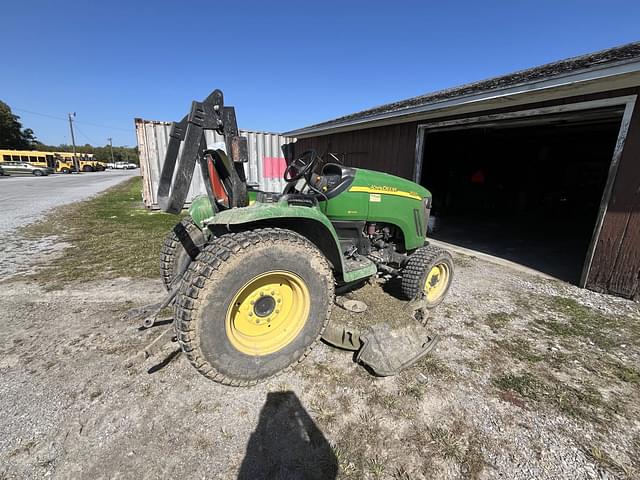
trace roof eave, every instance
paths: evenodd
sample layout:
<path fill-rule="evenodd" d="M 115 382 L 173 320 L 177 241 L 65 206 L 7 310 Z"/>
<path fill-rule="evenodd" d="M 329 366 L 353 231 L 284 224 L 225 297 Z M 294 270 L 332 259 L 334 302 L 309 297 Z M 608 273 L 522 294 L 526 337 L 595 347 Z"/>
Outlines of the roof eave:
<path fill-rule="evenodd" d="M 640 72 L 640 59 L 635 59 L 609 63 L 605 65 L 575 71 L 547 78 L 496 89 L 445 99 L 402 109 L 324 125 L 307 127 L 283 133 L 283 135 L 301 138 L 323 134 L 331 133 L 337 130 L 354 130 L 360 128 L 368 128 L 364 125 L 373 123 L 437 111 L 467 104 L 486 102 L 499 98 L 509 97 L 558 88 L 563 86 L 607 79 L 617 76 Z M 603 88 L 603 92 L 609 88 Z"/>

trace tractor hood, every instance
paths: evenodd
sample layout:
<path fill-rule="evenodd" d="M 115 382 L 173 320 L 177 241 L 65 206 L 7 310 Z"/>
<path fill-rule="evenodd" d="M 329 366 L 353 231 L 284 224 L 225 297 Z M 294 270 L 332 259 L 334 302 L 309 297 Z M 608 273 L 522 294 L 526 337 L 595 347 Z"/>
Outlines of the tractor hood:
<path fill-rule="evenodd" d="M 349 190 L 352 192 L 360 192 L 378 194 L 385 194 L 420 200 L 427 198 L 431 198 L 431 193 L 425 188 L 409 180 L 389 174 L 381 172 L 358 168 L 356 171 L 355 179 Z"/>

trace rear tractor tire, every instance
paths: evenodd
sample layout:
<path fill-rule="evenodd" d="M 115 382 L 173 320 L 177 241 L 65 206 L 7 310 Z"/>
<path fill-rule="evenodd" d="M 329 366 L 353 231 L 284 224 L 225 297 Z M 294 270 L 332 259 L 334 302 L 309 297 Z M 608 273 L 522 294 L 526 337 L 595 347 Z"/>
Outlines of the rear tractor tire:
<path fill-rule="evenodd" d="M 182 277 L 182 272 L 186 271 L 186 267 L 197 257 L 205 243 L 205 238 L 203 233 L 195 224 L 191 217 L 185 217 L 179 223 L 175 225 L 171 232 L 166 236 L 161 249 L 160 258 L 160 268 L 161 278 L 166 290 L 169 291 L 179 284 Z"/>
<path fill-rule="evenodd" d="M 425 307 L 429 309 L 436 307 L 443 301 L 450 287 L 454 272 L 453 260 L 449 252 L 431 245 L 427 245 L 416 250 L 410 257 L 403 271 L 401 287 L 402 294 L 408 299 L 412 300 L 424 294 Z"/>
<path fill-rule="evenodd" d="M 265 228 L 217 237 L 215 242 L 207 245 L 184 277 L 175 306 L 177 336 L 183 351 L 194 367 L 204 376 L 219 383 L 235 386 L 250 386 L 291 368 L 306 358 L 328 323 L 334 295 L 334 279 L 327 260 L 317 248 L 305 238 L 291 231 L 273 228 Z"/>

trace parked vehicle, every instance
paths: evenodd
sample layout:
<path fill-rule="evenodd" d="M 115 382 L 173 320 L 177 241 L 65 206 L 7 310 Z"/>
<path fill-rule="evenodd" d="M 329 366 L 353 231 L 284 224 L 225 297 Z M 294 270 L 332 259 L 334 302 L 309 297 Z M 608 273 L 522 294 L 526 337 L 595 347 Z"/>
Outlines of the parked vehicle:
<path fill-rule="evenodd" d="M 96 168 L 93 161 L 89 160 L 79 160 L 80 168 L 81 172 L 92 172 L 96 171 Z"/>
<path fill-rule="evenodd" d="M 0 167 L 0 176 L 9 176 L 9 173 L 5 172 L 3 168 L 2 167 L 1 165 Z"/>
<path fill-rule="evenodd" d="M 0 150 L 0 162 L 22 162 L 29 163 L 34 166 L 48 171 L 50 173 L 54 173 L 55 169 L 55 152 L 50 152 L 27 150 Z"/>
<path fill-rule="evenodd" d="M 109 162 L 110 163 L 106 163 L 106 168 L 109 169 L 114 169 L 115 167 L 115 163 Z"/>
<path fill-rule="evenodd" d="M 45 176 L 49 175 L 49 171 L 47 168 L 37 167 L 29 163 L 23 162 L 16 162 L 12 161 L 10 162 L 3 162 L 2 165 L 4 171 L 13 174 L 24 174 L 38 176 Z"/>
<path fill-rule="evenodd" d="M 119 162 L 115 162 L 114 167 L 112 168 L 119 169 L 134 169 L 138 168 L 138 165 L 132 163 L 126 162 L 121 162 L 123 161 Z"/>
<path fill-rule="evenodd" d="M 72 162 L 68 162 L 63 160 L 57 160 L 55 166 L 55 172 L 58 173 L 68 174 L 75 171 L 75 167 Z"/>
<path fill-rule="evenodd" d="M 82 153 L 78 153 L 74 154 L 69 152 L 57 152 L 58 159 L 63 161 L 71 165 L 75 165 L 75 161 L 77 160 L 79 164 L 79 170 L 82 172 L 91 172 L 104 170 L 100 165 L 101 162 L 96 161 L 93 154 Z"/>
<path fill-rule="evenodd" d="M 223 92 L 216 90 L 203 102 L 193 102 L 191 113 L 181 123 L 173 124 L 158 191 L 159 205 L 167 213 L 181 214 L 196 163 L 193 157 L 206 130 L 222 133 L 229 156 L 222 150 L 210 150 L 203 156 L 202 181 L 207 183 L 207 195 L 193 199 L 189 212 L 166 236 L 160 255 L 161 277 L 168 293 L 160 309 L 174 301 L 174 327 L 167 330 L 166 338 L 176 336 L 187 359 L 201 374 L 214 381 L 233 386 L 251 386 L 301 362 L 319 337 L 337 347 L 358 352 L 356 358 L 379 376 L 393 375 L 427 355 L 436 341 L 424 327 L 427 311 L 439 305 L 447 295 L 454 272 L 453 260 L 449 252 L 429 243 L 426 234 L 432 201 L 431 192 L 414 182 L 382 172 L 344 166 L 309 149 L 290 161 L 283 174 L 286 186 L 281 193 L 257 192 L 252 206 L 243 165 L 247 158 L 246 139 L 239 136 L 233 107 L 223 106 Z M 335 291 L 379 275 L 396 278 L 401 296 L 407 300 L 405 310 L 416 312 L 409 330 L 396 329 L 392 322 L 367 326 L 363 331 L 330 317 Z M 144 323 L 149 328 L 155 321 L 155 317 L 147 317 Z"/>

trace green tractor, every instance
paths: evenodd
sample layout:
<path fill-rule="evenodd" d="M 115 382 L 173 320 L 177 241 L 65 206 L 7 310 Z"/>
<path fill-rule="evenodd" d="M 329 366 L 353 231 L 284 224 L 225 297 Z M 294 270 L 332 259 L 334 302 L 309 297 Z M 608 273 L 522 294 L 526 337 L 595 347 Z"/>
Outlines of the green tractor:
<path fill-rule="evenodd" d="M 170 293 L 166 303 L 174 301 L 175 335 L 186 357 L 199 372 L 211 380 L 234 386 L 252 385 L 292 367 L 305 358 L 320 337 L 340 347 L 360 350 L 371 339 L 369 351 L 385 351 L 384 337 L 369 331 L 369 337 L 353 338 L 353 332 L 343 326 L 328 325 L 336 294 L 379 274 L 400 279 L 401 296 L 429 310 L 442 302 L 451 284 L 454 264 L 449 253 L 426 242 L 427 224 L 432 198 L 428 190 L 410 181 L 391 175 L 325 161 L 311 149 L 291 159 L 283 175 L 287 183 L 282 193 L 248 191 L 243 163 L 247 160 L 246 140 L 238 134 L 234 109 L 223 105 L 222 91 L 216 90 L 203 102 L 193 102 L 190 115 L 173 124 L 157 195 L 163 211 L 180 214 L 198 162 L 208 194 L 193 200 L 187 216 L 166 237 L 160 259 L 162 281 Z M 226 150 L 207 150 L 204 133 L 209 128 L 225 137 Z M 371 354 L 361 356 L 374 370 L 383 373 L 395 370 L 374 363 Z M 419 358 L 432 347 L 432 341 L 420 341 L 413 358 Z"/>

